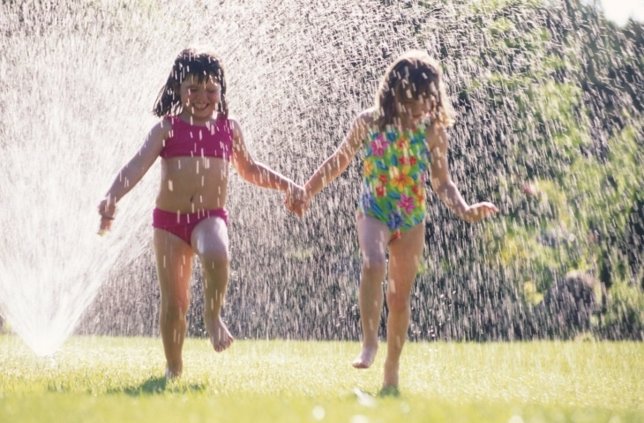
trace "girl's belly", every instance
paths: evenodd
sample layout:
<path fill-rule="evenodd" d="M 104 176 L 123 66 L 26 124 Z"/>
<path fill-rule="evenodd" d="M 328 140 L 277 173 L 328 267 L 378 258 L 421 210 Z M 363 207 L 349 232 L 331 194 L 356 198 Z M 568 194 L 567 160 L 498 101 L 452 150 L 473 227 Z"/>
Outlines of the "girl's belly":
<path fill-rule="evenodd" d="M 221 159 L 180 157 L 178 158 L 166 159 L 162 161 L 161 184 L 155 207 L 168 211 L 191 212 L 204 209 L 212 209 L 225 208 L 227 195 L 228 163 Z"/>

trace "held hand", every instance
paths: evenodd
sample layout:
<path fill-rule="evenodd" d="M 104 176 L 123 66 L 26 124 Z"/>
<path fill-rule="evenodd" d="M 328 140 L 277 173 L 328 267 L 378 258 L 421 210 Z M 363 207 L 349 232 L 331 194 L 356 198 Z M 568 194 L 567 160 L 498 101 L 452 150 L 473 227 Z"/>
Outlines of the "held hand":
<path fill-rule="evenodd" d="M 471 223 L 477 222 L 486 218 L 498 212 L 498 208 L 492 203 L 488 202 L 479 202 L 468 207 L 463 216 L 463 219 Z"/>
<path fill-rule="evenodd" d="M 303 198 L 299 200 L 294 202 L 288 209 L 299 217 L 303 217 L 306 212 L 308 208 L 309 204 L 308 200 L 305 198 Z"/>
<path fill-rule="evenodd" d="M 98 234 L 102 236 L 106 234 L 111 229 L 112 221 L 114 220 L 114 216 L 116 212 L 116 205 L 113 200 L 108 197 L 100 202 L 98 206 L 98 212 L 101 217 L 100 222 Z"/>
<path fill-rule="evenodd" d="M 294 185 L 287 191 L 285 200 L 284 204 L 289 211 L 301 217 L 302 217 L 304 213 L 308 207 L 308 201 L 306 197 L 306 193 L 302 187 L 298 185 Z"/>

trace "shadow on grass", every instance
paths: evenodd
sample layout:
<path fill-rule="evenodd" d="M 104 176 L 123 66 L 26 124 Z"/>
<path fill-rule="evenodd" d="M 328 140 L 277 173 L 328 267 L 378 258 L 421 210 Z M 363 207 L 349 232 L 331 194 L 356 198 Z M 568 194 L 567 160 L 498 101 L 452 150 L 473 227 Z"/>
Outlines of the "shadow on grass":
<path fill-rule="evenodd" d="M 378 393 L 378 397 L 383 398 L 397 398 L 401 396 L 401 394 L 398 388 L 399 387 L 390 386 L 386 387 L 383 387 Z"/>
<path fill-rule="evenodd" d="M 175 382 L 168 382 L 165 377 L 151 377 L 139 385 L 131 386 L 118 389 L 111 389 L 106 392 L 110 394 L 117 394 L 124 393 L 130 396 L 137 396 L 152 395 L 166 393 L 193 393 L 203 391 L 205 390 L 205 384 L 184 384 L 179 381 Z"/>
<path fill-rule="evenodd" d="M 378 399 L 389 398 L 399 398 L 401 394 L 397 387 L 391 387 L 383 388 L 379 391 L 376 394 L 364 391 L 362 389 L 355 387 L 352 392 L 352 397 L 355 398 L 360 405 L 368 407 L 372 407 L 376 405 Z"/>

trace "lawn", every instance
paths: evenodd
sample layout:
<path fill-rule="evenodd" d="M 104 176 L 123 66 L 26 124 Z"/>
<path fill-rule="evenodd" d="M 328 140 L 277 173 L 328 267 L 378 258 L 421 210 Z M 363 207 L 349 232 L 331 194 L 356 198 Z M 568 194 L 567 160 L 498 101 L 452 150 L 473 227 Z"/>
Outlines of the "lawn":
<path fill-rule="evenodd" d="M 178 382 L 166 383 L 162 376 L 164 363 L 160 338 L 76 337 L 69 340 L 55 358 L 37 358 L 16 336 L 0 336 L 0 422 L 243 422 L 336 422 L 357 423 L 380 422 L 491 422 L 510 423 L 547 422 L 597 422 L 616 423 L 644 421 L 644 344 L 621 342 L 439 343 L 408 343 L 402 359 L 400 396 L 378 397 L 384 348 L 371 370 L 355 371 L 349 363 L 359 348 L 355 342 L 318 342 L 237 340 L 231 349 L 221 354 L 213 353 L 204 339 L 188 339 L 184 347 L 185 376 Z"/>

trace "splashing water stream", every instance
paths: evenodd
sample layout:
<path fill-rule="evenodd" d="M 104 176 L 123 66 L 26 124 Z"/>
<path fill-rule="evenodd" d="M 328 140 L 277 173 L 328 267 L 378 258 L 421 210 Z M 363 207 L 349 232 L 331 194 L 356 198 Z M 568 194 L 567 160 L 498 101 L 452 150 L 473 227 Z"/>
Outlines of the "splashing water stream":
<path fill-rule="evenodd" d="M 154 119 L 148 112 L 175 54 L 184 46 L 207 41 L 224 56 L 228 69 L 232 108 L 244 123 L 249 144 L 261 157 L 269 150 L 289 161 L 299 155 L 279 139 L 300 123 L 302 114 L 314 113 L 316 96 L 308 95 L 317 88 L 306 78 L 310 71 L 302 68 L 315 64 L 317 55 L 327 61 L 339 41 L 333 28 L 317 28 L 329 42 L 318 44 L 313 24 L 305 24 L 309 17 L 296 7 L 278 8 L 271 2 L 254 2 L 252 6 L 224 4 L 217 6 L 197 1 L 191 9 L 168 2 L 130 6 L 127 2 L 78 5 L 74 1 L 54 7 L 47 2 L 23 2 L 21 6 L 3 2 L 3 54 L 0 67 L 7 88 L 0 108 L 3 114 L 1 151 L 6 165 L 2 167 L 0 197 L 4 205 L 0 220 L 4 232 L 0 268 L 0 310 L 13 329 L 38 355 L 49 355 L 60 347 L 112 271 L 127 265 L 149 247 L 147 226 L 155 188 L 156 167 L 121 204 L 113 233 L 103 239 L 96 236 L 96 204 L 113 175 L 138 146 Z M 364 14 L 348 4 L 321 5 L 317 16 L 327 22 L 345 9 Z M 323 66 L 346 66 L 346 57 L 338 56 L 335 63 Z M 327 80 L 338 72 L 317 75 Z M 291 19 L 296 25 L 280 28 Z M 306 60 L 296 60 L 307 51 Z M 278 17 L 284 10 L 289 16 Z"/>
<path fill-rule="evenodd" d="M 252 2 L 192 2 L 189 8 L 182 3 L 165 0 L 154 2 L 63 2 L 54 6 L 46 1 L 2 2 L 0 24 L 4 35 L 0 40 L 0 113 L 0 153 L 4 162 L 0 172 L 0 228 L 4 231 L 0 247 L 0 314 L 37 355 L 48 355 L 58 350 L 107 281 L 124 275 L 135 285 L 148 275 L 128 274 L 128 266 L 150 252 L 150 218 L 158 176 L 158 164 L 121 203 L 112 234 L 98 238 L 96 205 L 118 169 L 136 151 L 154 120 L 149 110 L 176 54 L 187 45 L 210 44 L 224 59 L 228 79 L 230 108 L 243 126 L 247 143 L 256 158 L 301 183 L 338 143 L 354 115 L 370 105 L 379 77 L 392 58 L 407 48 L 423 48 L 444 59 L 446 81 L 450 94 L 462 93 L 478 81 L 490 80 L 490 71 L 481 64 L 481 48 L 495 41 L 495 34 L 482 35 L 466 28 L 474 19 L 491 20 L 493 13 L 472 12 L 473 2 L 405 2 L 339 0 L 323 2 L 256 0 Z M 269 335 L 328 337 L 355 314 L 356 248 L 352 217 L 359 170 L 356 166 L 312 207 L 312 216 L 302 225 L 286 214 L 276 193 L 261 191 L 234 178 L 230 178 L 233 255 L 230 312 L 237 316 L 237 331 L 253 336 L 259 325 Z M 515 126 L 512 103 L 486 128 L 478 118 L 491 116 L 482 93 L 471 89 L 470 108 L 452 134 L 455 152 L 452 174 L 466 196 L 494 194 L 503 170 L 494 166 L 502 147 L 493 147 L 485 137 L 511 137 Z M 433 263 L 458 263 L 467 241 L 459 238 L 442 259 L 434 249 L 426 253 Z M 318 286 L 296 285 L 317 271 L 304 268 L 323 257 L 327 279 Z M 495 65 L 520 70 L 522 56 L 533 54 L 519 49 L 515 58 Z M 328 315 L 337 324 L 309 331 L 309 321 Z M 330 305 L 316 299 L 318 294 L 331 293 L 345 302 Z M 463 238 L 463 229 L 450 231 L 450 222 L 445 235 L 433 235 L 439 243 L 455 234 Z M 433 311 L 420 320 L 439 317 L 443 311 L 434 302 Z M 444 222 L 446 213 L 433 203 L 431 212 Z M 129 319 L 108 310 L 102 319 Z M 441 279 L 441 264 L 428 265 Z M 471 181 L 471 172 L 492 173 Z M 474 274 L 482 272 L 475 264 L 464 269 Z M 485 313 L 496 306 L 487 303 Z"/>

